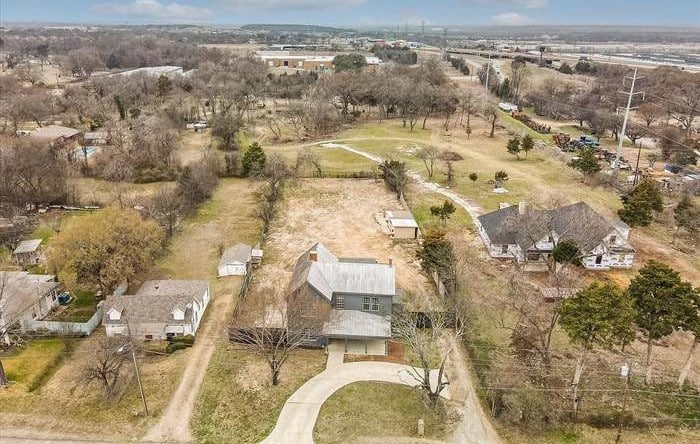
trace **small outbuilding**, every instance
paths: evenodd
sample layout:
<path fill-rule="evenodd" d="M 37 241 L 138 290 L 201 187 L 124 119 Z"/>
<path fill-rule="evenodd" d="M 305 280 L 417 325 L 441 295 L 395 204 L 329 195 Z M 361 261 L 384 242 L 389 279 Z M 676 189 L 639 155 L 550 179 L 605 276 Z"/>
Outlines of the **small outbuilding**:
<path fill-rule="evenodd" d="M 393 238 L 398 239 L 418 239 L 420 233 L 418 225 L 410 211 L 402 211 L 386 210 L 385 216 L 389 230 Z"/>
<path fill-rule="evenodd" d="M 42 239 L 31 239 L 22 241 L 21 241 L 12 253 L 12 258 L 15 263 L 21 266 L 26 267 L 38 264 L 41 260 L 40 251 L 40 246 L 42 242 Z"/>
<path fill-rule="evenodd" d="M 223 253 L 218 266 L 218 277 L 229 276 L 243 276 L 247 274 L 252 264 L 253 254 L 253 249 L 251 246 L 244 244 L 238 244 L 225 250 Z M 255 250 L 259 252 L 260 250 Z M 260 258 L 262 254 L 260 253 Z"/>

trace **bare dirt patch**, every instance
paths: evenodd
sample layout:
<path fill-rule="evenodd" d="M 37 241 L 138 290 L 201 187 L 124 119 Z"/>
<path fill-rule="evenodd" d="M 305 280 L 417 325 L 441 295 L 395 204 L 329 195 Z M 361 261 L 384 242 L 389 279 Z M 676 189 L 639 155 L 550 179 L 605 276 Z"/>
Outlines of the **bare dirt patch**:
<path fill-rule="evenodd" d="M 383 184 L 370 180 L 306 180 L 290 191 L 279 216 L 272 225 L 266 246 L 267 261 L 256 277 L 260 282 L 268 282 L 286 286 L 292 273 L 296 259 L 316 242 L 321 242 L 338 257 L 373 258 L 385 264 L 391 259 L 396 266 L 397 286 L 406 293 L 415 295 L 418 301 L 427 301 L 431 299 L 432 287 L 426 276 L 421 273 L 420 265 L 415 254 L 416 244 L 408 242 L 395 242 L 383 230 L 377 219 L 381 219 L 385 210 L 400 209 L 401 205 L 393 194 L 386 190 Z"/>

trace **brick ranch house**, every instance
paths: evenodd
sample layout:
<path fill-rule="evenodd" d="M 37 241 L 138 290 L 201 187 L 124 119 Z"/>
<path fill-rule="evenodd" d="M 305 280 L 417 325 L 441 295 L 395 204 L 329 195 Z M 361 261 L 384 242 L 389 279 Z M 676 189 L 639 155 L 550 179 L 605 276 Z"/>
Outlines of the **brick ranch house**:
<path fill-rule="evenodd" d="M 288 326 L 301 323 L 308 336 L 307 346 L 326 346 L 329 340 L 336 339 L 344 340 L 347 348 L 347 341 L 362 341 L 366 351 L 368 342 L 382 342 L 386 354 L 387 341 L 391 336 L 391 319 L 392 309 L 396 295 L 394 264 L 381 264 L 372 259 L 338 258 L 318 242 L 298 258 L 288 290 L 287 302 Z"/>
<path fill-rule="evenodd" d="M 581 262 L 583 267 L 590 270 L 606 270 L 612 268 L 630 268 L 634 262 L 635 250 L 629 243 L 630 227 L 619 220 L 614 223 L 607 220 L 583 201 L 551 210 L 530 209 L 524 202 L 514 206 L 508 206 L 478 217 L 478 231 L 491 257 L 514 259 L 521 263 L 543 265 L 560 241 L 567 240 L 575 242 L 581 252 Z"/>

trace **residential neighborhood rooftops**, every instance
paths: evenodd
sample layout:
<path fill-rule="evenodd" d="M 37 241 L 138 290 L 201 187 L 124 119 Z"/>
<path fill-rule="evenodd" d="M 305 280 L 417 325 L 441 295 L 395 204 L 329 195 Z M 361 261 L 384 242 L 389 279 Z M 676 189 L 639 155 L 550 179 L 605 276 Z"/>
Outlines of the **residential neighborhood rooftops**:
<path fill-rule="evenodd" d="M 14 255 L 20 254 L 29 253 L 36 251 L 42 242 L 42 239 L 32 239 L 26 240 L 20 242 L 13 252 Z"/>
<path fill-rule="evenodd" d="M 75 136 L 83 132 L 82 130 L 63 126 L 55 125 L 48 125 L 50 126 L 41 127 L 31 131 L 30 136 L 32 138 L 40 140 L 54 140 L 60 138 L 70 138 Z"/>
<path fill-rule="evenodd" d="M 323 330 L 323 334 L 330 338 L 338 337 L 343 338 L 379 338 L 386 339 L 391 337 L 391 323 L 389 317 L 364 312 L 356 310 L 341 310 L 331 309 L 328 322 L 324 323 Z"/>

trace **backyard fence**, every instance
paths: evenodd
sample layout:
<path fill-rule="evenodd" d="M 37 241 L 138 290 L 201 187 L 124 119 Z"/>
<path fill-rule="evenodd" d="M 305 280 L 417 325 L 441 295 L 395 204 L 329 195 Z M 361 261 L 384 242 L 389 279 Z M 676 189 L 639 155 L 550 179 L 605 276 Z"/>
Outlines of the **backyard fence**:
<path fill-rule="evenodd" d="M 87 322 L 72 322 L 54 321 L 32 320 L 22 320 L 21 323 L 23 331 L 36 335 L 45 336 L 85 336 L 89 335 L 101 324 L 103 315 L 102 302 L 100 302 L 95 313 Z"/>

